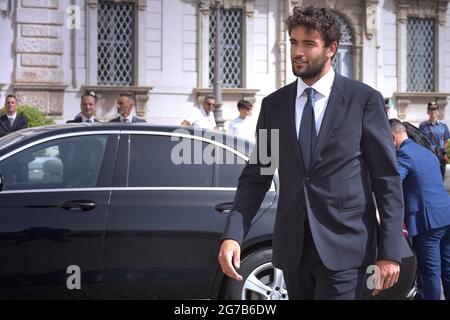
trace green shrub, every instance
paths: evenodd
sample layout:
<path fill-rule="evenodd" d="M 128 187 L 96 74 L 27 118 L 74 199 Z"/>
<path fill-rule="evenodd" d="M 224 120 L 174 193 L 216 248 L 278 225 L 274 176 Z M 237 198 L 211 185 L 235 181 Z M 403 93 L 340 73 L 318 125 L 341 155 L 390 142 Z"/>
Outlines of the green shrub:
<path fill-rule="evenodd" d="M 32 106 L 28 105 L 19 105 L 17 108 L 17 113 L 23 115 L 24 115 L 28 118 L 29 122 L 29 127 L 34 127 L 46 125 L 55 124 L 54 120 L 50 118 L 48 118 L 45 114 L 41 112 L 36 108 Z M 1 115 L 5 114 L 5 109 L 3 108 L 0 114 Z"/>

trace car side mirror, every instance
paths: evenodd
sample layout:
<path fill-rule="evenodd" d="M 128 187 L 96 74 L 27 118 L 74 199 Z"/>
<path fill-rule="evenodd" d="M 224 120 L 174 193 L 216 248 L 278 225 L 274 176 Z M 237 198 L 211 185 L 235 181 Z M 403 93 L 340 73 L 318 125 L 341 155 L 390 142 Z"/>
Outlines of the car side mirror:
<path fill-rule="evenodd" d="M 3 191 L 4 183 L 4 179 L 2 175 L 0 173 L 0 192 Z"/>

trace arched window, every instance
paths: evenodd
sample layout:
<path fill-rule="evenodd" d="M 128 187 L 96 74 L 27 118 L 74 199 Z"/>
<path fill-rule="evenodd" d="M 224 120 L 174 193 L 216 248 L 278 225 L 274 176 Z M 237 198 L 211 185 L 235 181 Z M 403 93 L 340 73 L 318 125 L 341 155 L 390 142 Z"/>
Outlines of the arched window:
<path fill-rule="evenodd" d="M 335 71 L 336 72 L 346 77 L 353 78 L 353 65 L 352 48 L 353 40 L 352 31 L 350 25 L 341 15 L 335 14 L 341 26 L 341 37 L 340 42 L 337 53 L 333 59 L 332 64 Z"/>

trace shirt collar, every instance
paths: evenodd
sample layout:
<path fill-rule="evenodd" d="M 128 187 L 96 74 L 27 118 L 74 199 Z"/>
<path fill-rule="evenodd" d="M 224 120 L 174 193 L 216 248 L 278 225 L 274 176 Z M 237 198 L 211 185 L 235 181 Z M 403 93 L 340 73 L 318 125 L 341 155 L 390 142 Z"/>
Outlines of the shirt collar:
<path fill-rule="evenodd" d="M 82 122 L 87 122 L 88 120 L 92 120 L 90 121 L 94 122 L 94 117 L 88 118 L 82 114 L 81 116 L 82 118 Z"/>
<path fill-rule="evenodd" d="M 428 120 L 428 124 L 431 125 L 438 125 L 440 123 L 439 118 L 434 124 L 430 121 L 432 120 Z"/>
<path fill-rule="evenodd" d="M 201 112 L 204 117 L 210 117 L 213 112 L 209 112 L 211 113 L 207 114 L 203 106 L 201 106 L 200 109 Z"/>
<path fill-rule="evenodd" d="M 133 118 L 133 115 L 130 113 L 128 117 L 123 117 L 125 116 L 120 115 L 120 120 L 122 123 L 124 119 L 128 119 L 128 122 L 132 122 Z"/>
<path fill-rule="evenodd" d="M 404 144 L 410 142 L 408 141 L 412 141 L 412 140 L 408 138 L 404 140 L 403 140 L 398 147 L 397 150 L 399 150 Z"/>
<path fill-rule="evenodd" d="M 13 118 L 13 120 L 15 120 L 17 115 L 17 112 L 12 115 L 7 115 L 7 117 L 8 119 Z"/>
<path fill-rule="evenodd" d="M 329 96 L 329 95 L 331 91 L 335 76 L 335 73 L 332 67 L 331 67 L 329 71 L 321 78 L 317 81 L 311 86 L 314 90 L 323 96 Z M 308 85 L 299 77 L 297 83 L 297 94 L 296 98 L 299 98 L 303 93 L 306 88 L 311 87 Z"/>

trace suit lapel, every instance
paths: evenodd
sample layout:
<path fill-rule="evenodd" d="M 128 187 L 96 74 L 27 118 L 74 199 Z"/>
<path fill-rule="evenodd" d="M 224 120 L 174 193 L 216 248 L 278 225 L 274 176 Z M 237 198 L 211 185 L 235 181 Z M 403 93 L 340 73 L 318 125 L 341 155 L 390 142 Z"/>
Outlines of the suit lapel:
<path fill-rule="evenodd" d="M 0 118 L 0 124 L 4 129 L 7 132 L 11 131 L 11 127 L 8 119 L 6 115 L 5 115 Z"/>
<path fill-rule="evenodd" d="M 291 147 L 296 159 L 298 164 L 299 164 L 300 168 L 304 170 L 304 166 L 303 161 L 301 157 L 297 136 L 297 132 L 295 120 L 296 116 L 296 106 L 297 84 L 297 80 L 291 84 L 291 88 L 289 90 L 289 94 L 287 98 L 288 99 L 286 104 L 288 107 L 288 111 L 287 113 L 288 117 L 286 122 L 288 129 L 288 143 Z"/>
<path fill-rule="evenodd" d="M 310 168 L 312 168 L 318 156 L 322 151 L 330 133 L 331 133 L 337 122 L 336 120 L 339 111 L 344 103 L 344 97 L 342 93 L 344 92 L 343 86 L 344 82 L 343 77 L 336 73 L 335 78 L 328 102 L 326 110 L 322 122 L 313 155 L 313 160 Z"/>

